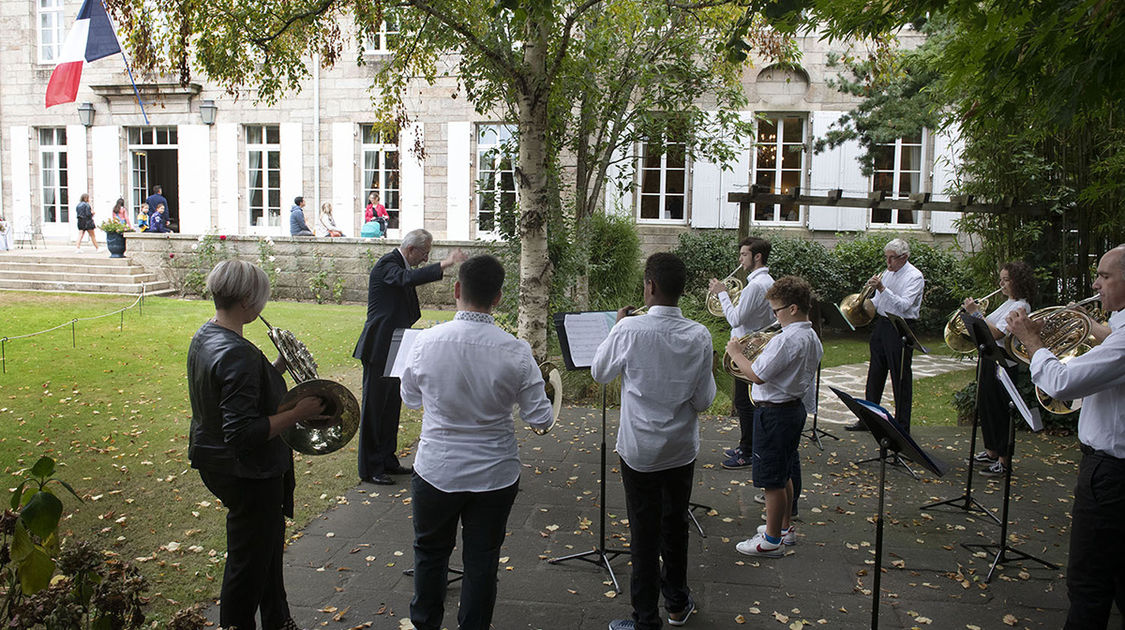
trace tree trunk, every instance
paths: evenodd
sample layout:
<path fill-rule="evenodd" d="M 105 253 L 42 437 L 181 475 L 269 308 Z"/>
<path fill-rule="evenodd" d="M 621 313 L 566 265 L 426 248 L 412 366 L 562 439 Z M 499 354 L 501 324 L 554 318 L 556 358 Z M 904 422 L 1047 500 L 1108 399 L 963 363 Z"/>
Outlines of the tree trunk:
<path fill-rule="evenodd" d="M 550 206 L 548 176 L 549 161 L 548 128 L 548 104 L 550 87 L 547 83 L 546 61 L 547 49 L 546 34 L 542 27 L 529 18 L 524 50 L 524 71 L 518 97 L 519 157 L 518 181 L 520 213 L 519 234 L 521 241 L 518 328 L 518 336 L 528 342 L 537 361 L 545 361 L 547 354 L 547 326 L 549 293 L 552 271 L 548 255 L 547 236 L 547 219 Z"/>

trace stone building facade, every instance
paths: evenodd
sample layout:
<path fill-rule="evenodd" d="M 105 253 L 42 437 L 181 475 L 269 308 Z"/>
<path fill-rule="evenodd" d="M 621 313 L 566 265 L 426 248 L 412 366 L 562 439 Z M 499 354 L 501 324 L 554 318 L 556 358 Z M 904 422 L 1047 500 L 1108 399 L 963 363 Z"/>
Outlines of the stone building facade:
<path fill-rule="evenodd" d="M 44 92 L 60 47 L 81 3 L 75 0 L 0 0 L 0 25 L 6 34 L 0 53 L 0 211 L 18 231 L 38 222 L 47 239 L 75 239 L 75 208 L 81 194 L 89 193 L 99 223 L 120 196 L 134 212 L 157 184 L 162 185 L 174 225 L 184 234 L 288 235 L 289 210 L 298 194 L 307 200 L 306 217 L 315 230 L 321 203 L 332 203 L 335 220 L 347 236 L 360 235 L 367 194 L 377 191 L 391 215 L 390 238 L 422 226 L 444 241 L 494 240 L 497 208 L 515 201 L 509 121 L 477 114 L 451 77 L 430 85 L 418 80 L 408 96 L 414 122 L 392 134 L 375 130 L 369 89 L 372 75 L 393 38 L 380 32 L 361 50 L 348 51 L 333 69 L 316 69 L 300 90 L 270 107 L 255 104 L 252 89 L 233 96 L 204 81 L 183 87 L 171 82 L 139 84 L 150 124 L 146 125 L 119 55 L 86 65 L 76 103 L 43 108 Z M 830 44 L 808 36 L 801 41 L 803 64 L 797 71 L 758 65 L 746 67 L 743 81 L 750 103 L 742 116 L 757 120 L 757 141 L 744 144 L 731 171 L 704 161 L 678 159 L 674 150 L 646 160 L 653 147 L 638 142 L 620 175 L 633 186 L 611 185 L 606 192 L 606 209 L 634 217 L 647 249 L 659 249 L 689 228 L 736 228 L 738 209 L 726 197 L 756 182 L 786 191 L 796 185 L 813 194 L 840 187 L 846 195 L 863 195 L 878 187 L 901 197 L 911 192 L 944 191 L 951 181 L 956 139 L 928 131 L 884 147 L 874 176 L 863 176 L 856 161 L 858 142 L 815 154 L 810 144 L 856 101 L 828 87 Z M 885 229 L 929 240 L 954 238 L 953 213 L 892 212 L 781 206 L 754 208 L 752 225 L 829 241 L 839 232 Z M 79 107 L 94 110 L 89 126 L 80 123 Z M 903 45 L 916 45 L 919 36 L 906 32 Z M 351 62 L 362 55 L 367 65 Z"/>

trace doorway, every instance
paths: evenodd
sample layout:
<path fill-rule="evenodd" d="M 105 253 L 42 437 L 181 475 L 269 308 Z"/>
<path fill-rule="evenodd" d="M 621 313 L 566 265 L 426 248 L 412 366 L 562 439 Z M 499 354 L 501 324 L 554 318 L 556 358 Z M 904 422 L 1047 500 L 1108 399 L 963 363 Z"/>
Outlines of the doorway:
<path fill-rule="evenodd" d="M 141 205 L 154 192 L 153 187 L 160 185 L 162 189 L 162 194 L 167 200 L 167 216 L 169 230 L 179 232 L 179 198 L 177 132 L 175 127 L 143 127 L 129 129 L 130 175 L 130 202 L 135 216 Z"/>

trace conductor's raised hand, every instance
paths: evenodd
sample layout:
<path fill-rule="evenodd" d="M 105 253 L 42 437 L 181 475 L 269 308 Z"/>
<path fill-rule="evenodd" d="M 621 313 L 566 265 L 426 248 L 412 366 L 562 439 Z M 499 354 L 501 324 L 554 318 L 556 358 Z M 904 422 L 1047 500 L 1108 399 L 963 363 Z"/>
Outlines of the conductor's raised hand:
<path fill-rule="evenodd" d="M 446 258 L 441 261 L 441 268 L 444 270 L 456 264 L 464 262 L 469 257 L 459 248 L 455 248 L 448 254 Z"/>

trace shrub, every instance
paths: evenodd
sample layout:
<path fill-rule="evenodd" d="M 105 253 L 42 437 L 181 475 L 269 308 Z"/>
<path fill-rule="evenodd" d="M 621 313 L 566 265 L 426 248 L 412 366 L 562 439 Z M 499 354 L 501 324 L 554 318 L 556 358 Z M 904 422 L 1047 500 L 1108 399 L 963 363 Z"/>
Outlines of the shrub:
<path fill-rule="evenodd" d="M 706 294 L 709 279 L 713 277 L 721 279 L 726 277 L 738 264 L 737 232 L 730 230 L 695 230 L 680 234 L 678 247 L 672 252 L 683 260 L 687 269 L 687 283 L 685 292 L 689 294 Z"/>
<path fill-rule="evenodd" d="M 771 276 L 775 278 L 791 275 L 802 277 L 811 284 L 818 299 L 836 304 L 843 295 L 836 296 L 846 284 L 832 252 L 820 243 L 809 239 L 790 237 L 771 238 L 771 251 L 768 262 Z"/>
<path fill-rule="evenodd" d="M 589 264 L 589 308 L 593 310 L 616 310 L 628 304 L 638 304 L 642 289 L 641 246 L 632 218 L 598 213 L 589 218 L 587 225 Z"/>

